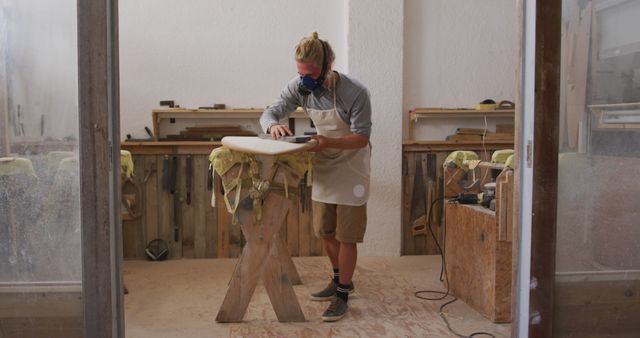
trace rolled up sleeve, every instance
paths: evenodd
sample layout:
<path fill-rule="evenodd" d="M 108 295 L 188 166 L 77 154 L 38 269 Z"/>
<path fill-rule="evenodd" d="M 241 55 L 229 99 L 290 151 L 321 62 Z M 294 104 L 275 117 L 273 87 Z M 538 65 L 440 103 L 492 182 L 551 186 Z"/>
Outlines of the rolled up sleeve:
<path fill-rule="evenodd" d="M 295 111 L 300 104 L 300 97 L 297 91 L 297 84 L 300 78 L 294 78 L 287 84 L 281 93 L 279 98 L 266 108 L 260 118 L 260 123 L 262 130 L 266 133 L 272 124 L 277 123 L 281 120 L 289 117 L 291 113 Z"/>
<path fill-rule="evenodd" d="M 353 133 L 365 136 L 369 138 L 371 134 L 372 124 L 371 118 L 372 114 L 370 98 L 369 92 L 366 90 L 362 90 L 357 96 L 353 104 L 351 111 L 350 121 L 351 125 L 351 130 Z"/>

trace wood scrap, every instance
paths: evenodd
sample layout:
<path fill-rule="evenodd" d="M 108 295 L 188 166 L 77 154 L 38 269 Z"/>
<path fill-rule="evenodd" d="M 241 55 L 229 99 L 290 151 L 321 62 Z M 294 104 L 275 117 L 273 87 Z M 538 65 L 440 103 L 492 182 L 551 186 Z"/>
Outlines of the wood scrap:
<path fill-rule="evenodd" d="M 496 179 L 495 185 L 496 197 L 496 207 L 495 212 L 498 231 L 498 240 L 510 242 L 512 240 L 513 224 L 512 220 L 513 212 L 512 208 L 513 206 L 513 198 L 512 194 L 513 188 L 513 170 L 504 170 Z"/>
<path fill-rule="evenodd" d="M 412 197 L 411 200 L 411 212 L 410 216 L 412 221 L 412 230 L 415 229 L 416 224 L 417 220 L 425 217 L 427 211 L 426 208 L 426 187 L 421 156 L 418 156 L 413 164 L 409 162 L 409 165 L 415 166 L 415 174 Z M 417 232 L 412 231 L 413 235 L 415 236 Z M 420 233 L 425 235 L 426 233 Z"/>
<path fill-rule="evenodd" d="M 457 134 L 453 134 L 455 135 L 450 135 L 446 137 L 447 142 L 448 141 L 481 141 L 482 139 L 482 135 L 473 135 Z"/>
<path fill-rule="evenodd" d="M 465 184 L 464 182 L 468 174 L 463 170 L 459 168 L 448 167 L 444 169 L 444 198 L 455 197 L 461 193 L 465 192 L 464 186 Z"/>
<path fill-rule="evenodd" d="M 486 130 L 482 128 L 457 128 L 456 131 L 455 135 L 484 135 L 484 134 Z"/>
<path fill-rule="evenodd" d="M 514 124 L 496 124 L 496 133 L 507 133 L 514 134 Z"/>
<path fill-rule="evenodd" d="M 427 227 L 427 216 L 423 215 L 412 223 L 412 235 L 414 236 L 423 235 L 427 235 L 428 228 Z"/>
<path fill-rule="evenodd" d="M 513 141 L 514 139 L 514 134 L 510 133 L 487 133 L 484 137 L 485 142 L 486 141 L 496 141 L 500 140 L 507 141 Z"/>

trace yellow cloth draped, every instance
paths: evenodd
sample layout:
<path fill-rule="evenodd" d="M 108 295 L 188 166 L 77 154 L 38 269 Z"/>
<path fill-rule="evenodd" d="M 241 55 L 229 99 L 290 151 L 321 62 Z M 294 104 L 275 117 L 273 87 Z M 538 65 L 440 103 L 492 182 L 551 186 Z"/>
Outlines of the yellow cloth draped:
<path fill-rule="evenodd" d="M 493 153 L 491 160 L 492 163 L 505 163 L 508 157 L 514 154 L 514 150 L 512 149 L 506 149 L 502 150 L 498 150 Z"/>
<path fill-rule="evenodd" d="M 261 219 L 261 210 L 262 200 L 269 189 L 272 186 L 271 177 L 265 180 L 260 178 L 259 167 L 255 155 L 238 152 L 223 146 L 213 150 L 209 156 L 210 166 L 212 170 L 213 179 L 215 183 L 215 174 L 222 176 L 237 164 L 248 164 L 249 168 L 248 179 L 243 179 L 242 177 L 245 166 L 241 166 L 237 176 L 223 185 L 224 191 L 224 201 L 228 212 L 234 215 L 233 220 L 235 225 L 236 219 L 235 214 L 240 201 L 240 197 L 242 188 L 251 188 L 250 196 L 253 200 L 254 210 L 257 219 Z M 312 161 L 312 154 L 305 152 L 276 156 L 272 172 L 275 172 L 276 167 L 282 168 L 291 172 L 296 176 L 302 178 L 307 172 L 311 173 Z M 233 204 L 229 200 L 229 194 L 235 189 L 235 198 Z M 285 182 L 284 187 L 285 195 L 288 199 L 288 187 L 285 174 Z M 211 203 L 215 208 L 215 189 L 213 189 Z M 311 182 L 308 174 L 307 185 Z"/>
<path fill-rule="evenodd" d="M 132 156 L 130 152 L 126 150 L 121 150 L 120 153 L 121 170 L 121 174 L 123 174 L 130 179 L 133 175 L 134 171 L 134 165 Z"/>
<path fill-rule="evenodd" d="M 507 168 L 514 169 L 514 155 L 510 155 L 505 161 L 505 167 Z"/>
<path fill-rule="evenodd" d="M 215 174 L 222 176 L 237 164 L 249 164 L 249 178 L 259 178 L 259 169 L 255 156 L 235 151 L 223 146 L 215 149 L 209 154 L 210 167 L 212 168 L 213 182 L 215 182 Z M 236 178 L 226 183 L 223 182 L 224 194 L 224 201 L 228 212 L 233 215 L 233 223 L 235 224 L 237 221 L 235 214 L 240 201 L 240 197 L 243 184 L 242 176 L 245 165 L 242 165 Z M 235 197 L 233 205 L 229 202 L 229 195 L 235 188 Z M 215 189 L 213 189 L 211 203 L 215 208 Z"/>
<path fill-rule="evenodd" d="M 306 185 L 311 187 L 312 181 L 312 170 L 313 154 L 308 152 L 303 152 L 301 153 L 284 155 L 280 155 L 276 157 L 276 164 L 285 168 L 293 172 L 297 176 L 302 179 L 307 172 L 307 178 Z"/>
<path fill-rule="evenodd" d="M 479 160 L 478 156 L 475 152 L 471 151 L 454 151 L 448 155 L 444 162 L 443 166 L 444 168 L 451 167 L 455 167 L 460 168 L 466 171 L 470 170 L 469 169 L 468 164 L 464 161 L 470 161 Z"/>

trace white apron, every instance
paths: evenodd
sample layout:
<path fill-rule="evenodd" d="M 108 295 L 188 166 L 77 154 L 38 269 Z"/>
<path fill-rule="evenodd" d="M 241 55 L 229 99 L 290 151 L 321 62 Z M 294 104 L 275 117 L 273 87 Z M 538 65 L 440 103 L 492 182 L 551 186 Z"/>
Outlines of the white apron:
<path fill-rule="evenodd" d="M 357 149 L 343 149 L 327 148 L 315 154 L 313 165 L 313 178 L 312 199 L 319 202 L 355 206 L 361 206 L 367 202 L 369 195 L 370 171 L 370 146 Z M 319 110 L 303 108 L 315 125 L 318 134 L 331 138 L 336 138 L 351 135 L 350 126 L 341 119 L 336 109 L 336 99 L 334 91 L 334 108 L 329 110 Z"/>

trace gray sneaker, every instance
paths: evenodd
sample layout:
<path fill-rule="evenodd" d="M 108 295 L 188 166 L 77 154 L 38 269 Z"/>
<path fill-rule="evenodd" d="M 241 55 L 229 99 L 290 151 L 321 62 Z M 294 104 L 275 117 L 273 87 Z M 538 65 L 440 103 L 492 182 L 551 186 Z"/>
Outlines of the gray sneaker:
<path fill-rule="evenodd" d="M 332 280 L 325 289 L 322 290 L 311 294 L 311 300 L 316 301 L 328 301 L 334 299 L 336 296 L 337 288 L 337 284 L 335 284 Z M 351 294 L 355 291 L 353 282 L 352 282 L 349 289 L 349 294 Z"/>
<path fill-rule="evenodd" d="M 336 297 L 332 301 L 327 309 L 322 315 L 323 321 L 328 322 L 333 322 L 337 321 L 341 319 L 346 315 L 348 308 L 347 303 L 340 298 Z"/>

